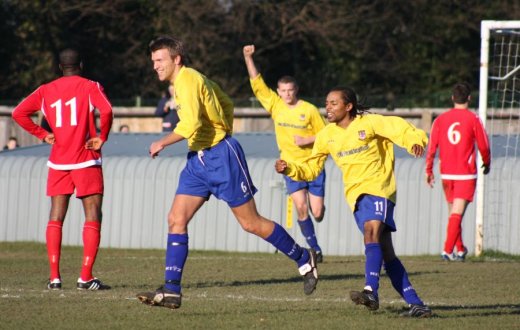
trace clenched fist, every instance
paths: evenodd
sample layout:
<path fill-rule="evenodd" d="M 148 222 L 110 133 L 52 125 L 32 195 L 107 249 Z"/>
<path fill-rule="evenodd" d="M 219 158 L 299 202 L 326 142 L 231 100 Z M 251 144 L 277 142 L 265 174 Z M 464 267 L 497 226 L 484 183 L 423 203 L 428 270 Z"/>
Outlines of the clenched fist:
<path fill-rule="evenodd" d="M 255 46 L 253 45 L 247 45 L 243 47 L 243 53 L 244 57 L 250 57 L 254 54 L 255 50 Z"/>
<path fill-rule="evenodd" d="M 277 172 L 278 173 L 283 174 L 284 172 L 287 168 L 287 164 L 284 160 L 278 159 L 275 163 L 275 169 Z"/>

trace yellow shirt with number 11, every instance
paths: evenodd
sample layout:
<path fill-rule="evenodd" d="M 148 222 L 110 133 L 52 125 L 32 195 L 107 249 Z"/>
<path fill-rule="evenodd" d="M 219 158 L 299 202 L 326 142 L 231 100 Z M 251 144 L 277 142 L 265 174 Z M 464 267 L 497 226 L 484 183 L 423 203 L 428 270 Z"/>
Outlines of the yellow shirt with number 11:
<path fill-rule="evenodd" d="M 286 160 L 288 164 L 286 174 L 295 180 L 306 181 L 311 181 L 322 171 L 327 155 L 331 156 L 342 172 L 344 185 L 344 193 L 350 208 L 354 211 L 355 204 L 360 194 L 368 194 L 389 199 L 395 203 L 396 193 L 396 186 L 394 174 L 394 157 L 393 144 L 400 146 L 412 154 L 412 146 L 416 144 L 425 147 L 428 141 L 426 133 L 399 117 L 373 114 L 357 115 L 346 129 L 338 126 L 334 123 L 328 125 L 318 133 L 311 156 L 301 162 L 291 162 Z"/>

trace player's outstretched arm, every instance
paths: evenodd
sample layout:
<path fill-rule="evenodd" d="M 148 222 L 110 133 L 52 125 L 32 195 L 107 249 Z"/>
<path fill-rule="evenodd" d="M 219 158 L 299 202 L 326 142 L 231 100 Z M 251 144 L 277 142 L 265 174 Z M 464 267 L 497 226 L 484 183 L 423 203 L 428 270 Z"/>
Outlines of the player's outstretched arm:
<path fill-rule="evenodd" d="M 159 155 L 160 152 L 167 146 L 176 143 L 185 139 L 184 137 L 174 132 L 171 133 L 156 141 L 151 144 L 149 149 L 149 153 L 152 158 L 154 158 Z"/>
<path fill-rule="evenodd" d="M 297 181 L 312 181 L 322 172 L 326 158 L 327 159 L 328 154 L 315 154 L 317 155 L 312 155 L 301 162 L 295 163 L 292 162 L 288 163 L 281 159 L 276 160 L 275 165 L 275 169 L 278 173 L 286 175 Z"/>
<path fill-rule="evenodd" d="M 243 53 L 245 62 L 248 72 L 250 79 L 252 79 L 256 78 L 259 74 L 259 73 L 256 67 L 253 57 L 253 55 L 255 51 L 255 46 L 253 45 L 247 45 L 243 47 Z"/>
<path fill-rule="evenodd" d="M 315 136 L 301 137 L 303 136 L 294 135 L 294 144 L 300 147 L 308 146 L 313 144 L 316 138 Z"/>

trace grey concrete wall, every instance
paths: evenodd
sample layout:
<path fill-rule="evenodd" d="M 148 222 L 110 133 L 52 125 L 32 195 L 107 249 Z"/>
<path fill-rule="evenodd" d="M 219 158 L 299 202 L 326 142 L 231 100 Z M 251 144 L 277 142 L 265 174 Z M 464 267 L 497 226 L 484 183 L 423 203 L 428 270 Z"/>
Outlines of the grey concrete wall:
<path fill-rule="evenodd" d="M 165 248 L 167 228 L 166 219 L 176 187 L 179 174 L 184 165 L 184 157 L 173 157 L 152 159 L 143 157 L 107 157 L 104 164 L 105 192 L 101 246 L 123 248 Z M 393 238 L 397 254 L 404 255 L 437 254 L 441 252 L 447 223 L 447 211 L 440 183 L 431 190 L 424 182 L 424 159 L 396 158 L 396 174 L 398 193 L 395 217 L 398 229 Z M 45 241 L 45 230 L 51 202 L 45 195 L 47 172 L 46 157 L 4 157 L 0 156 L 0 241 Z M 492 249 L 514 254 L 520 254 L 520 228 L 519 224 L 520 214 L 520 173 L 515 170 L 520 164 L 518 159 L 499 158 L 494 160 L 492 171 L 485 179 L 487 184 L 484 235 L 484 249 Z M 261 239 L 242 231 L 225 203 L 212 198 L 200 210 L 189 226 L 190 249 L 255 252 L 274 252 L 273 248 Z M 327 174 L 326 203 L 327 210 L 325 220 L 316 226 L 318 239 L 326 255 L 360 255 L 364 253 L 362 237 L 356 226 L 344 198 L 341 174 L 332 161 L 326 163 Z M 260 189 L 255 198 L 260 214 L 285 225 L 286 198 L 282 177 L 274 172 L 272 158 L 249 158 L 248 162 L 254 183 Z M 64 229 L 63 245 L 82 245 L 81 236 L 83 217 L 80 200 L 72 198 Z M 471 253 L 474 251 L 475 215 L 474 203 L 470 205 L 463 221 L 463 238 Z M 294 217 L 294 227 L 287 229 L 300 244 L 305 244 Z"/>

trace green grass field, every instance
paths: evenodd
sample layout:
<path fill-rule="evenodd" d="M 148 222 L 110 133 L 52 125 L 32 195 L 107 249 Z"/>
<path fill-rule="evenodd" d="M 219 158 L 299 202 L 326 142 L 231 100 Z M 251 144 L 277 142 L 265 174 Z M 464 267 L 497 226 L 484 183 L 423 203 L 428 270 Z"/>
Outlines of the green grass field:
<path fill-rule="evenodd" d="M 340 257 L 325 256 L 325 262 L 320 265 L 320 280 L 316 292 L 310 296 L 304 296 L 302 281 L 294 264 L 281 254 L 264 254 L 191 251 L 184 272 L 183 306 L 177 310 L 142 305 L 135 297 L 136 292 L 152 290 L 162 284 L 164 250 L 100 249 L 94 275 L 113 287 L 110 291 L 78 292 L 74 286 L 80 271 L 81 247 L 64 247 L 62 253 L 61 272 L 64 287 L 62 291 L 46 291 L 48 269 L 45 245 L 35 243 L 0 243 L 0 329 L 256 329 L 520 329 L 520 258 L 501 256 L 468 259 L 465 263 L 444 263 L 436 256 L 410 257 L 401 258 L 419 295 L 434 310 L 434 317 L 427 319 L 409 319 L 398 316 L 405 304 L 393 289 L 387 277 L 382 275 L 380 293 L 380 310 L 371 313 L 363 307 L 353 305 L 348 296 L 348 291 L 363 289 L 364 256 Z"/>

